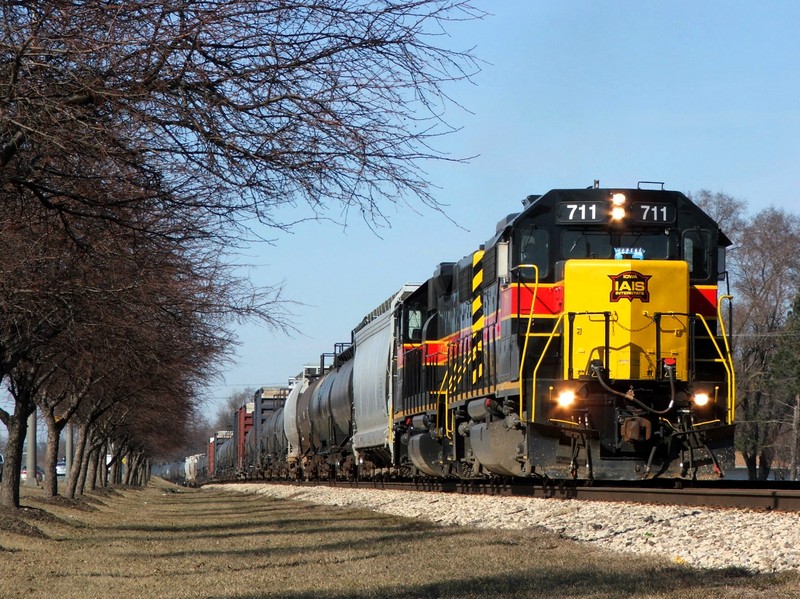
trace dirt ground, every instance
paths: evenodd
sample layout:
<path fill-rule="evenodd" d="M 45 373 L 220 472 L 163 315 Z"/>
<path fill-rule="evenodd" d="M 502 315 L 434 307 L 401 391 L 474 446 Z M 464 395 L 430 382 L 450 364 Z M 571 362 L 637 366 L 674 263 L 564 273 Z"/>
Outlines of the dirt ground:
<path fill-rule="evenodd" d="M 477 531 L 456 527 L 445 527 L 363 511 L 318 506 L 290 500 L 271 500 L 260 496 L 178 488 L 157 479 L 146 488 L 105 491 L 79 501 L 43 500 L 39 490 L 25 490 L 22 511 L 0 513 L 0 597 L 94 598 L 98 597 L 165 598 L 277 597 L 299 599 L 316 597 L 369 599 L 586 597 L 595 598 L 640 597 L 688 598 L 735 597 L 800 597 L 800 573 L 754 576 L 739 570 L 704 571 L 651 559 L 611 553 L 574 543 L 539 531 Z"/>

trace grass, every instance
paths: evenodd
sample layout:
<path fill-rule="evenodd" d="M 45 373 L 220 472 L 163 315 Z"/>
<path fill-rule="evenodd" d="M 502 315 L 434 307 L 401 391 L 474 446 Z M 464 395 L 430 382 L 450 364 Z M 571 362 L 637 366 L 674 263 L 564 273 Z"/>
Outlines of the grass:
<path fill-rule="evenodd" d="M 442 527 L 391 516 L 218 491 L 182 489 L 157 480 L 145 489 L 124 489 L 92 497 L 91 502 L 43 502 L 32 489 L 23 499 L 26 511 L 0 519 L 0 597 L 121 598 L 240 598 L 273 597 L 304 599 L 315 597 L 364 599 L 376 597 L 394 599 L 544 597 L 654 597 L 679 598 L 800 596 L 800 573 L 754 576 L 741 571 L 701 571 L 651 558 L 609 553 L 537 531 L 476 531 L 455 527 Z M 28 525 L 14 527 L 14 521 Z"/>

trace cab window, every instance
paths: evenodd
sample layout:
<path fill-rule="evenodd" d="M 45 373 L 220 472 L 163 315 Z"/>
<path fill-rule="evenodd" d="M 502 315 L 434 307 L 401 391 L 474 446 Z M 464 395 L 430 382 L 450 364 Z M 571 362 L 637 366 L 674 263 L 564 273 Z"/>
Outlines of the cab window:
<path fill-rule="evenodd" d="M 682 258 L 688 263 L 690 276 L 693 279 L 705 279 L 709 277 L 710 270 L 709 265 L 709 259 L 710 237 L 708 231 L 697 230 L 692 231 L 686 231 L 683 236 L 682 251 L 683 255 Z"/>
<path fill-rule="evenodd" d="M 422 311 L 414 308 L 408 308 L 406 316 L 406 337 L 408 342 L 421 342 L 422 338 Z"/>
<path fill-rule="evenodd" d="M 529 266 L 534 265 L 538 266 L 539 279 L 542 279 L 548 275 L 549 271 L 549 258 L 550 254 L 549 241 L 549 235 L 547 231 L 542 229 L 532 229 L 520 229 L 517 239 L 516 248 L 516 263 L 519 268 L 521 277 L 525 279 L 533 280 L 535 277 L 534 269 Z"/>

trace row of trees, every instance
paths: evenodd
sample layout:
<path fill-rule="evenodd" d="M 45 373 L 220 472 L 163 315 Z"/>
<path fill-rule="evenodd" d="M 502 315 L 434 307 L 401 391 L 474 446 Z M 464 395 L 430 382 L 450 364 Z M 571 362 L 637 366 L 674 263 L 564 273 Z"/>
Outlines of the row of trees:
<path fill-rule="evenodd" d="M 231 348 L 229 319 L 233 313 L 227 307 L 236 305 L 246 290 L 246 282 L 231 279 L 216 253 L 199 244 L 176 244 L 126 228 L 84 226 L 79 247 L 70 234 L 43 206 L 22 202 L 0 206 L 0 247 L 7 258 L 0 267 L 0 349 L 0 371 L 15 405 L 13 413 L 0 412 L 0 417 L 8 428 L 7 468 L 3 491 L 13 494 L 4 501 L 18 503 L 19 460 L 28 417 L 37 406 L 48 427 L 48 449 L 45 462 L 49 474 L 54 472 L 58 438 L 67 421 L 78 424 L 75 465 L 85 472 L 91 454 L 111 436 L 129 451 L 151 454 L 170 449 L 166 444 L 182 442 L 197 407 L 196 394 Z M 271 296 L 265 292 L 235 311 L 240 316 L 264 313 Z M 71 476 L 67 494 L 74 496 L 78 475 Z M 47 476 L 49 491 L 55 493 L 55 476 Z"/>
<path fill-rule="evenodd" d="M 746 203 L 725 194 L 701 191 L 692 198 L 720 222 L 734 244 L 728 253 L 728 271 L 735 303 L 731 330 L 737 378 L 737 449 L 742 453 L 751 479 L 766 479 L 776 466 L 780 472 L 773 473 L 796 480 L 798 475 L 798 440 L 800 424 L 800 216 L 771 207 L 748 216 Z"/>
<path fill-rule="evenodd" d="M 278 327 L 288 327 L 279 287 L 257 289 L 232 274 L 231 253 L 260 236 L 254 225 L 284 229 L 305 218 L 324 218 L 332 208 L 345 217 L 353 210 L 371 225 L 381 225 L 384 204 L 412 200 L 439 208 L 429 192 L 420 161 L 444 157 L 431 148 L 435 137 L 454 130 L 443 118 L 449 83 L 468 77 L 478 66 L 472 54 L 437 45 L 452 22 L 482 15 L 460 0 L 287 0 L 279 2 L 248 0 L 131 0 L 124 3 L 29 0 L 0 5 L 0 365 L 0 381 L 9 392 L 8 409 L 0 409 L 0 419 L 8 430 L 6 472 L 0 493 L 3 506 L 18 507 L 20 459 L 28 415 L 38 406 L 48 426 L 48 493 L 56 493 L 54 470 L 58 436 L 68 421 L 79 428 L 76 455 L 67 493 L 73 495 L 107 442 L 134 464 L 145 456 L 161 456 L 183 443 L 195 428 L 199 392 L 232 351 L 231 323 L 248 317 Z"/>

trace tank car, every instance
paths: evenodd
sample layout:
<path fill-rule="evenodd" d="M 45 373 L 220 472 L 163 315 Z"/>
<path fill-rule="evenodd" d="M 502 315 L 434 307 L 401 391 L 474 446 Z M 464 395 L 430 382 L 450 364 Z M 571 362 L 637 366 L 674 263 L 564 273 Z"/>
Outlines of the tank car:
<path fill-rule="evenodd" d="M 380 474 L 394 473 L 395 461 L 389 418 L 394 388 L 393 377 L 398 347 L 396 334 L 402 301 L 417 287 L 412 283 L 403 287 L 365 316 L 351 334 L 351 342 L 335 344 L 334 352 L 321 355 L 319 367 L 306 367 L 288 397 L 283 412 L 283 423 L 287 444 L 286 457 L 290 477 L 308 479 L 352 478 Z M 269 430 L 277 431 L 279 423 L 275 421 Z M 280 458 L 280 450 L 274 453 Z"/>
<path fill-rule="evenodd" d="M 219 431 L 209 440 L 208 453 L 208 467 L 209 477 L 218 480 L 228 480 L 236 477 L 236 446 L 233 435 L 233 430 L 229 431 Z"/>
<path fill-rule="evenodd" d="M 295 478 L 314 479 L 326 479 L 351 476 L 353 471 L 352 439 L 352 427 L 354 348 L 351 343 L 338 343 L 331 354 L 322 354 L 319 367 L 307 366 L 298 378 L 299 382 L 290 394 L 284 415 L 286 434 L 289 444 L 290 471 Z"/>
<path fill-rule="evenodd" d="M 208 481 L 208 468 L 207 455 L 203 453 L 189 456 L 185 459 L 184 470 L 185 477 L 184 484 L 188 486 L 196 487 L 201 485 Z"/>
<path fill-rule="evenodd" d="M 295 378 L 295 382 L 287 398 L 283 413 L 283 423 L 284 431 L 287 441 L 286 455 L 287 471 L 291 478 L 298 478 L 302 471 L 300 466 L 304 452 L 308 451 L 308 441 L 301 432 L 300 421 L 307 419 L 307 415 L 303 415 L 303 409 L 307 410 L 308 402 L 304 401 L 301 408 L 300 401 L 310 384 L 319 374 L 318 368 L 306 366 L 300 374 Z M 275 433 L 280 423 L 276 422 L 272 429 Z"/>
<path fill-rule="evenodd" d="M 284 424 L 284 409 L 290 389 L 284 387 L 266 387 L 258 390 L 254 397 L 254 426 L 252 431 L 255 441 L 249 451 L 253 451 L 256 455 L 250 458 L 256 465 L 256 476 L 260 478 L 287 478 L 288 474 L 286 459 L 287 445 Z"/>
<path fill-rule="evenodd" d="M 731 297 L 719 294 L 718 283 L 724 279 L 726 237 L 717 224 L 682 193 L 640 186 L 635 189 L 599 189 L 555 190 L 525 199 L 522 211 L 499 221 L 494 236 L 459 262 L 440 263 L 429 280 L 405 298 L 398 310 L 397 387 L 391 417 L 395 464 L 426 475 L 471 478 L 495 476 L 624 479 L 679 476 L 714 477 L 733 465 L 734 371 L 722 310 Z"/>
<path fill-rule="evenodd" d="M 151 475 L 160 477 L 167 481 L 179 484 L 185 484 L 185 460 L 154 464 L 151 469 Z"/>
<path fill-rule="evenodd" d="M 288 441 L 285 433 L 284 420 L 284 405 L 269 413 L 265 421 L 263 435 L 261 439 L 263 450 L 263 473 L 266 478 L 274 478 L 285 479 L 289 477 L 289 471 L 287 459 Z"/>

